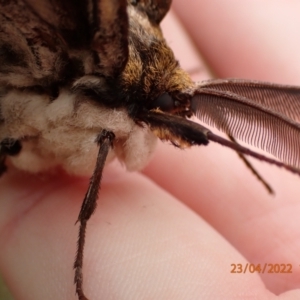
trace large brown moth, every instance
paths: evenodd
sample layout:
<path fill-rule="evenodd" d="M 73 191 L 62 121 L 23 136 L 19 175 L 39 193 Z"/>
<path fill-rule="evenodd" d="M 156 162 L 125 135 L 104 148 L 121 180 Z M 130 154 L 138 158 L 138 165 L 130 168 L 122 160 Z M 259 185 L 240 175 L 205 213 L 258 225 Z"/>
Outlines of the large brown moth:
<path fill-rule="evenodd" d="M 123 0 L 73 1 L 0 0 L 0 88 L 1 146 L 0 150 L 1 172 L 5 172 L 7 160 L 20 169 L 35 173 L 47 171 L 59 166 L 69 173 L 81 175 L 93 174 L 77 221 L 80 225 L 77 253 L 74 266 L 76 290 L 79 299 L 87 299 L 83 292 L 82 270 L 86 225 L 95 208 L 104 164 L 115 156 L 125 164 L 128 170 L 139 170 L 146 164 L 153 149 L 157 138 L 171 142 L 175 147 L 184 148 L 196 145 L 207 145 L 209 141 L 216 142 L 231 148 L 243 155 L 249 155 L 299 174 L 300 142 L 299 105 L 297 101 L 300 91 L 298 87 L 235 79 L 225 80 L 213 80 L 197 84 L 193 83 L 187 73 L 181 69 L 172 52 L 163 38 L 159 25 L 171 5 L 171 1 L 147 0 L 127 1 Z M 188 119 L 194 115 L 206 123 L 213 125 L 230 136 L 232 141 L 221 138 L 208 129 Z M 236 143 L 234 139 L 239 139 L 271 153 L 279 158 L 282 162 L 261 155 Z"/>

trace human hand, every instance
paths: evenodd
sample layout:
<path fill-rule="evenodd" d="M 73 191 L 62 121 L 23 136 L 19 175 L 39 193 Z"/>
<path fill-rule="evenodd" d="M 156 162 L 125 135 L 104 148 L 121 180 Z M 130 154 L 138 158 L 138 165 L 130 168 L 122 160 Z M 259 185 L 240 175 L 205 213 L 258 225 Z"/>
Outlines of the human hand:
<path fill-rule="evenodd" d="M 257 167 L 273 186 L 277 194 L 276 198 L 270 197 L 238 158 L 235 153 L 215 145 L 182 151 L 165 144 L 160 144 L 151 163 L 142 173 L 126 173 L 115 163 L 105 169 L 97 210 L 88 224 L 84 263 L 84 285 L 87 296 L 92 299 L 226 299 L 251 297 L 263 299 L 272 297 L 257 274 L 230 274 L 231 264 L 248 262 L 275 263 L 293 263 L 293 274 L 269 274 L 263 278 L 270 290 L 280 292 L 299 286 L 298 261 L 300 229 L 298 225 L 299 178 L 272 167 L 255 163 Z M 78 226 L 74 226 L 89 179 L 77 179 L 55 175 L 48 175 L 42 178 L 12 170 L 0 180 L 1 199 L 0 223 L 1 237 L 0 268 L 16 299 L 76 299 L 72 267 L 74 258 Z M 196 35 L 202 38 L 201 52 L 205 48 L 207 60 L 221 76 L 255 78 L 286 83 L 300 78 L 300 73 L 297 60 L 298 49 L 276 39 L 276 51 L 272 48 L 266 53 L 265 46 L 251 48 L 251 54 L 245 60 L 243 51 L 238 51 L 230 58 L 231 51 L 223 51 L 238 44 L 227 37 L 237 37 L 242 46 L 241 35 L 248 27 L 247 39 L 257 23 L 248 7 L 241 16 L 245 2 L 195 1 L 174 1 L 175 9 L 182 14 L 191 8 L 187 18 L 193 24 Z M 187 69 L 202 66 L 202 62 L 190 53 L 191 44 L 180 42 L 178 46 L 174 43 L 171 48 L 184 47 L 182 61 Z M 287 22 L 296 11 L 291 4 L 280 3 L 285 7 Z M 281 299 L 298 299 L 299 290 L 283 294 Z M 225 31 L 226 35 L 204 34 L 212 31 L 211 24 Z M 231 20 L 231 31 L 221 24 L 222 14 Z M 269 37 L 273 27 L 267 29 L 258 27 L 262 37 Z M 286 59 L 291 61 L 283 66 L 278 56 L 289 51 Z M 269 14 L 268 3 L 263 8 L 260 0 L 259 12 Z M 210 77 L 201 68 L 201 74 L 194 74 L 196 79 Z M 267 56 L 269 67 L 258 68 Z M 224 37 L 219 47 L 215 45 L 215 40 Z M 177 32 L 174 22 L 170 28 L 173 33 Z M 278 19 L 282 18 L 282 9 L 278 9 Z M 197 21 L 205 24 L 201 32 Z M 170 15 L 168 22 L 173 22 Z"/>

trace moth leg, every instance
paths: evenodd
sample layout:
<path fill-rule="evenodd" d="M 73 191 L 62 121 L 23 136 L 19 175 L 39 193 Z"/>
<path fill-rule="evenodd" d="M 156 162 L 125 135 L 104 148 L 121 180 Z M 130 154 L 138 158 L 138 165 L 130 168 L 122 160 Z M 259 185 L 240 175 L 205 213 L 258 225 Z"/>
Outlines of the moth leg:
<path fill-rule="evenodd" d="M 7 168 L 5 164 L 6 157 L 8 156 L 12 156 L 16 155 L 20 153 L 22 147 L 20 141 L 12 138 L 4 138 L 0 143 L 0 176 L 5 172 Z"/>
<path fill-rule="evenodd" d="M 2 148 L 1 146 L 0 153 L 0 176 L 2 176 L 2 174 L 6 172 L 7 168 L 5 162 L 6 156 L 4 152 L 3 153 Z"/>
<path fill-rule="evenodd" d="M 240 158 L 244 163 L 246 166 L 259 181 L 260 181 L 270 194 L 274 194 L 274 190 L 272 188 L 267 182 L 255 169 L 250 162 L 244 155 L 239 152 L 237 152 L 237 153 Z M 230 135 L 228 135 L 229 139 L 233 142 L 238 144 L 236 140 Z"/>
<path fill-rule="evenodd" d="M 99 191 L 102 174 L 106 159 L 110 149 L 113 145 L 113 141 L 115 137 L 114 133 L 106 130 L 102 130 L 102 131 L 97 137 L 96 141 L 100 148 L 98 154 L 95 168 L 92 176 L 90 180 L 89 186 L 82 204 L 80 212 L 76 223 L 79 222 L 80 224 L 77 247 L 77 252 L 74 263 L 75 275 L 74 282 L 76 286 L 76 292 L 78 296 L 79 300 L 88 300 L 85 296 L 83 292 L 83 278 L 82 273 L 83 259 L 83 255 L 85 240 L 85 235 L 87 222 L 95 210 L 98 197 L 98 191 Z"/>

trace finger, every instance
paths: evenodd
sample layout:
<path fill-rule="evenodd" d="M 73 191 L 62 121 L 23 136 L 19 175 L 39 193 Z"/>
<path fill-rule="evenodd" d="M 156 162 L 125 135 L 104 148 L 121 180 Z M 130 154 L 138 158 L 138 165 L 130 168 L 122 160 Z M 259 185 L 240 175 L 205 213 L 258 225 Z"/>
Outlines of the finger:
<path fill-rule="evenodd" d="M 296 1 L 249 1 L 245 2 L 232 0 L 226 1 L 219 0 L 209 1 L 196 1 L 190 0 L 183 2 L 179 0 L 173 0 L 173 7 L 196 44 L 212 69 L 221 77 L 237 77 L 252 78 L 299 85 L 300 79 L 299 73 L 300 67 L 300 41 L 298 33 L 300 3 Z"/>
<path fill-rule="evenodd" d="M 298 178 L 271 167 L 254 163 L 264 177 L 268 179 L 275 188 L 276 194 L 276 201 L 269 197 L 254 177 L 246 169 L 234 153 L 214 145 L 210 145 L 204 149 L 200 148 L 182 153 L 163 146 L 153 161 L 145 172 L 174 195 L 187 203 L 220 231 L 251 261 L 277 263 L 283 261 L 290 262 L 297 267 L 298 256 L 290 254 L 299 252 L 299 241 L 300 231 L 296 221 L 299 210 L 298 201 L 299 197 Z M 269 287 L 278 292 L 298 286 L 299 278 L 299 271 L 296 267 L 292 276 L 286 277 L 272 274 L 265 279 Z M 172 166 L 178 172 L 167 172 L 168 166 Z M 160 171 L 156 171 L 155 165 L 161 166 Z M 197 17 L 194 22 L 204 19 Z M 210 197 L 200 197 L 204 194 Z M 197 12 L 195 6 L 192 11 Z M 202 201 L 207 198 L 207 202 Z"/>
<path fill-rule="evenodd" d="M 245 265 L 245 260 L 221 237 L 209 226 L 190 210 L 150 181 L 136 173 L 123 175 L 114 171 L 113 176 L 106 171 L 102 185 L 98 207 L 88 226 L 83 272 L 85 292 L 91 300 L 108 299 L 113 295 L 114 299 L 209 299 L 226 298 L 231 299 L 238 293 L 250 298 L 259 295 L 260 300 L 269 296 L 257 274 L 246 273 L 241 276 L 228 276 L 232 268 L 231 264 L 237 262 Z M 6 215 L 1 215 L 1 241 L 0 265 L 15 299 L 76 299 L 74 287 L 72 283 L 73 273 L 72 268 L 75 251 L 77 229 L 74 224 L 89 180 L 72 179 L 65 177 L 45 178 L 10 173 L 0 184 L 4 196 L 0 201 Z M 211 282 L 218 282 L 212 290 Z M 18 187 L 15 193 L 10 193 L 14 187 Z"/>

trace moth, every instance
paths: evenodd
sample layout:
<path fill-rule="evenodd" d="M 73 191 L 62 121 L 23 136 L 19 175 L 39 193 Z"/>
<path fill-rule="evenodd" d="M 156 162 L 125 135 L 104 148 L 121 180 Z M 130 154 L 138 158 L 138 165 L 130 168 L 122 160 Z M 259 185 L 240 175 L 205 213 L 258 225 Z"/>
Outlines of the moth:
<path fill-rule="evenodd" d="M 116 157 L 131 171 L 141 169 L 146 165 L 158 139 L 169 142 L 177 148 L 206 145 L 210 142 L 215 142 L 237 151 L 247 161 L 243 155 L 251 156 L 300 175 L 300 123 L 299 87 L 238 79 L 210 80 L 196 85 L 180 66 L 162 35 L 160 23 L 170 8 L 171 0 L 65 0 L 0 0 L 0 173 L 5 173 L 7 160 L 21 170 L 37 173 L 60 167 L 72 175 L 92 175 L 77 221 L 79 225 L 77 252 L 74 263 L 76 292 L 80 300 L 88 299 L 83 292 L 83 255 L 87 222 L 95 210 L 104 164 Z M 191 120 L 192 115 L 226 133 L 230 139 L 222 138 L 203 126 Z M 255 152 L 237 143 L 236 138 L 273 154 L 279 161 Z"/>

